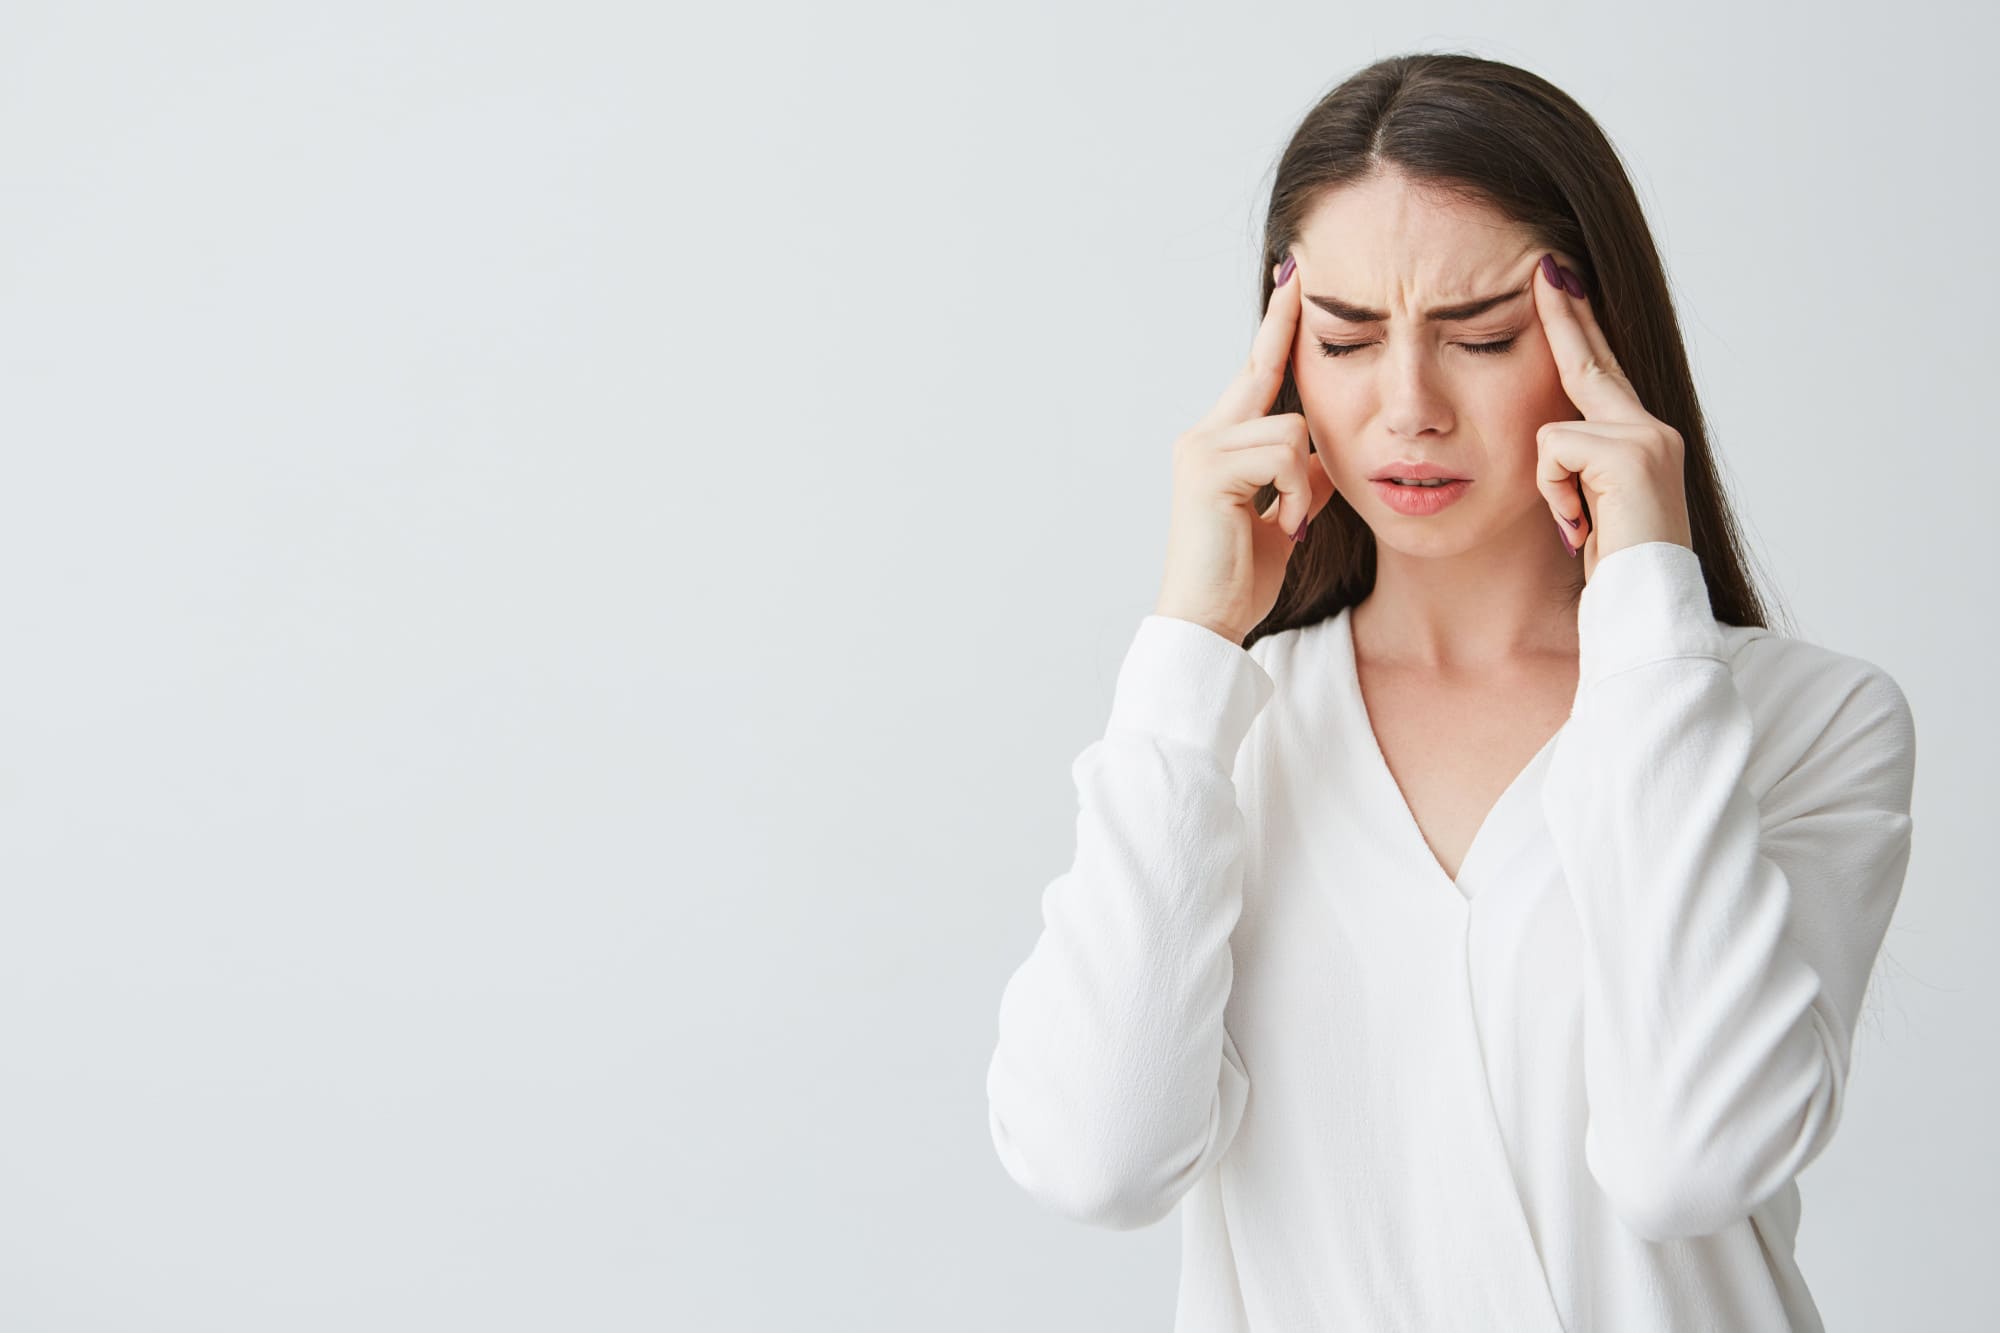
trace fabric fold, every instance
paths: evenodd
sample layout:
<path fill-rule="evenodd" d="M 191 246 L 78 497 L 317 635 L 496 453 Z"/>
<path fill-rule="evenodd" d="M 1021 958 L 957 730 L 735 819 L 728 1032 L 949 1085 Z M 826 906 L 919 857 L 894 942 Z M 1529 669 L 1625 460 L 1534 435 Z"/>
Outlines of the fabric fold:
<path fill-rule="evenodd" d="M 1825 1148 L 1838 1121 L 1859 1004 L 1901 888 L 1911 843 L 1915 729 L 1905 698 L 1888 674 L 1860 659 L 1825 653 L 1829 672 L 1812 697 L 1814 741 L 1759 803 L 1744 783 L 1756 736 L 1751 713 L 1722 654 L 1697 555 L 1679 544 L 1656 542 L 1621 549 L 1597 564 L 1579 608 L 1579 689 L 1545 778 L 1542 805 L 1584 941 L 1583 1068 L 1589 1115 L 1584 1148 L 1590 1170 L 1629 1226 L 1650 1240 L 1708 1234 L 1743 1218 L 1789 1182 Z"/>
<path fill-rule="evenodd" d="M 1235 972 L 1229 939 L 1241 910 L 1246 833 L 1231 774 L 1235 756 L 1254 718 L 1272 695 L 1273 681 L 1244 648 L 1193 622 L 1153 614 L 1141 621 L 1121 667 L 1106 730 L 1071 765 L 1078 801 L 1074 863 L 1043 890 L 1041 934 L 1002 992 L 998 1040 L 988 1071 L 989 1123 L 996 1149 L 1009 1174 L 1043 1204 L 1067 1216 L 1123 1230 L 1162 1219 L 1229 1146 L 1248 1095 L 1248 1075 L 1222 1023 Z"/>

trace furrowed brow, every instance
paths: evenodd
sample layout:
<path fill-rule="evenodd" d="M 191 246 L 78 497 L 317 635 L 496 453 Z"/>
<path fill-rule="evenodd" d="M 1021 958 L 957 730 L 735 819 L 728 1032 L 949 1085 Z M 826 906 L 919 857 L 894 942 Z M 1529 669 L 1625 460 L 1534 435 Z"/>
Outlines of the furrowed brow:
<path fill-rule="evenodd" d="M 1529 288 L 1525 287 L 1455 305 L 1433 308 L 1423 313 L 1423 320 L 1429 322 L 1455 322 L 1474 318 L 1507 301 L 1525 294 Z M 1347 321 L 1357 323 L 1385 323 L 1389 317 L 1386 312 L 1369 309 L 1337 297 L 1306 294 L 1305 299 L 1326 312 Z"/>

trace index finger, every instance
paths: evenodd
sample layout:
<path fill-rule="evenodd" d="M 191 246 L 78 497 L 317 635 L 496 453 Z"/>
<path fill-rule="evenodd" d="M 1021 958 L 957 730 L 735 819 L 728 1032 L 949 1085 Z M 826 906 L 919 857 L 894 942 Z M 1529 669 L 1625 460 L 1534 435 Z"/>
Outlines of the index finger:
<path fill-rule="evenodd" d="M 1201 429 L 1227 426 L 1267 415 L 1277 395 L 1293 350 L 1300 311 L 1302 281 L 1296 270 L 1296 255 L 1288 254 L 1274 276 L 1281 279 L 1275 287 L 1253 341 L 1248 361 L 1200 423 Z"/>
<path fill-rule="evenodd" d="M 1541 275 L 1534 283 L 1536 306 L 1566 395 L 1588 421 L 1637 421 L 1649 419 L 1585 301 L 1560 288 L 1551 271 L 1558 261 L 1551 255 L 1542 260 Z"/>

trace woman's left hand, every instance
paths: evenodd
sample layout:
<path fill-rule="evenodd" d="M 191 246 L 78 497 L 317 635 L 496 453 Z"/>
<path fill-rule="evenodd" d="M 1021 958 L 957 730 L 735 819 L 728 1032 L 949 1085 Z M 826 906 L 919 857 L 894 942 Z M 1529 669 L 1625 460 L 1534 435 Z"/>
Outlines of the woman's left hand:
<path fill-rule="evenodd" d="M 1548 423 L 1538 429 L 1538 484 L 1570 545 L 1581 543 L 1586 583 L 1597 562 L 1618 549 L 1650 541 L 1665 541 L 1693 547 L 1684 484 L 1684 440 L 1678 431 L 1649 414 L 1616 361 L 1585 297 L 1571 295 L 1559 281 L 1555 257 L 1543 259 L 1541 279 L 1535 282 L 1537 310 L 1565 392 L 1584 419 Z"/>

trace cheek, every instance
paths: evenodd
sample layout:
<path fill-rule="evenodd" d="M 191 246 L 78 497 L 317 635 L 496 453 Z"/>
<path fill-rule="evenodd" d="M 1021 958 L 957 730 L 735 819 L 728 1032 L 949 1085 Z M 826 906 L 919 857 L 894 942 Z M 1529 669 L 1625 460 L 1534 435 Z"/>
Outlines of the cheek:
<path fill-rule="evenodd" d="M 1566 397 L 1553 365 L 1544 359 L 1538 362 L 1529 358 L 1480 388 L 1477 408 L 1484 438 L 1513 446 L 1508 452 L 1523 454 L 1532 468 L 1538 449 L 1536 436 L 1541 426 L 1552 421 L 1574 419 L 1580 416 Z"/>
<path fill-rule="evenodd" d="M 1358 376 L 1355 369 L 1321 353 L 1316 342 L 1302 344 L 1295 351 L 1291 369 L 1302 407 L 1307 414 L 1334 424 L 1345 422 L 1358 423 L 1368 415 L 1368 402 L 1372 396 L 1365 388 L 1365 379 Z"/>

